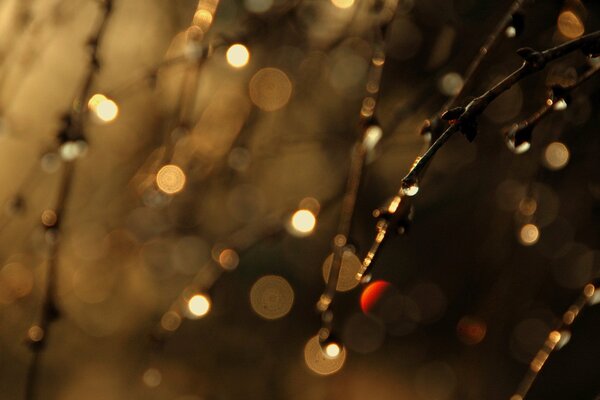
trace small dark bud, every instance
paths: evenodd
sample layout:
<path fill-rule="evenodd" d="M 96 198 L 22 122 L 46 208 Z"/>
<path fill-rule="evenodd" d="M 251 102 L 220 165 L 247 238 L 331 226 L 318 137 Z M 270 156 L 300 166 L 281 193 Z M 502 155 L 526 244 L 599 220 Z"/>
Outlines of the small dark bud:
<path fill-rule="evenodd" d="M 469 142 L 473 141 L 477 135 L 478 131 L 478 125 L 476 120 L 474 119 L 468 119 L 463 122 L 460 127 L 461 132 L 463 133 Z"/>
<path fill-rule="evenodd" d="M 441 115 L 441 119 L 447 121 L 453 121 L 457 120 L 461 116 L 462 116 L 465 111 L 465 107 L 456 107 L 446 111 Z"/>
<path fill-rule="evenodd" d="M 25 208 L 25 201 L 22 195 L 18 194 L 17 194 L 8 201 L 6 208 L 6 212 L 10 215 L 15 215 L 21 213 Z"/>
<path fill-rule="evenodd" d="M 59 310 L 54 301 L 51 301 L 46 304 L 45 309 L 45 313 L 47 314 L 48 318 L 50 321 L 54 321 L 60 318 L 61 314 L 60 310 Z"/>
<path fill-rule="evenodd" d="M 525 60 L 529 64 L 537 68 L 541 67 L 544 63 L 544 59 L 541 53 L 529 47 L 525 47 L 517 50 L 517 54 Z"/>
<path fill-rule="evenodd" d="M 98 58 L 94 55 L 91 57 L 90 64 L 91 68 L 96 71 L 98 71 L 100 68 L 100 62 Z"/>
<path fill-rule="evenodd" d="M 156 88 L 158 78 L 157 76 L 157 72 L 155 71 L 152 72 L 147 75 L 147 79 L 149 87 L 153 89 Z"/>
<path fill-rule="evenodd" d="M 96 37 L 92 37 L 87 41 L 87 45 L 93 50 L 95 50 L 98 46 L 98 38 Z"/>

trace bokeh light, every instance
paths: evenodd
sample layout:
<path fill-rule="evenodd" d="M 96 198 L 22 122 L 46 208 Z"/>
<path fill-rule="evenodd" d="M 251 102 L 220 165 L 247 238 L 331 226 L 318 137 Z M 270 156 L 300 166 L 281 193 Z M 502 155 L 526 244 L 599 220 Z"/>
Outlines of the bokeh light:
<path fill-rule="evenodd" d="M 119 113 L 119 108 L 115 101 L 114 101 L 102 94 L 95 94 L 88 100 L 88 108 L 93 114 L 99 122 L 108 123 L 114 121 L 117 117 Z"/>
<path fill-rule="evenodd" d="M 382 138 L 383 132 L 382 128 L 378 125 L 370 125 L 366 130 L 363 141 L 364 146 L 368 150 L 373 150 L 380 140 Z"/>
<path fill-rule="evenodd" d="M 249 61 L 250 57 L 250 53 L 246 46 L 239 44 L 234 44 L 229 47 L 226 53 L 226 58 L 228 63 L 233 67 L 237 68 L 241 68 L 247 65 Z"/>
<path fill-rule="evenodd" d="M 533 224 L 529 223 L 521 227 L 518 238 L 521 243 L 526 246 L 531 246 L 538 242 L 539 238 L 539 230 L 537 226 Z"/>
<path fill-rule="evenodd" d="M 463 84 L 463 79 L 461 75 L 455 72 L 450 72 L 442 76 L 438 83 L 439 88 L 442 93 L 447 96 L 454 96 L 462 90 Z"/>
<path fill-rule="evenodd" d="M 342 258 L 338 278 L 336 290 L 342 292 L 348 291 L 356 287 L 360 283 L 355 277 L 361 267 L 361 261 L 351 250 L 344 250 Z M 322 271 L 325 282 L 328 282 L 334 255 L 330 254 L 325 260 L 322 267 Z"/>
<path fill-rule="evenodd" d="M 58 221 L 58 217 L 55 211 L 53 210 L 44 210 L 42 213 L 41 217 L 41 221 L 44 226 L 49 227 L 53 227 Z"/>
<path fill-rule="evenodd" d="M 300 209 L 295 212 L 292 216 L 288 225 L 288 230 L 292 235 L 301 237 L 306 236 L 313 232 L 315 228 L 317 222 L 316 217 L 314 213 L 307 209 Z"/>
<path fill-rule="evenodd" d="M 40 342 L 44 337 L 45 333 L 43 328 L 38 325 L 32 325 L 28 330 L 27 335 L 29 340 L 33 342 Z"/>
<path fill-rule="evenodd" d="M 230 271 L 236 269 L 239 263 L 239 256 L 235 250 L 228 248 L 221 250 L 218 256 L 218 261 L 220 266 L 224 269 Z"/>
<path fill-rule="evenodd" d="M 263 68 L 254 74 L 249 83 L 249 94 L 252 101 L 256 106 L 265 111 L 275 111 L 284 107 L 288 102 L 292 94 L 292 83 L 286 74 L 282 70 L 275 68 Z"/>
<path fill-rule="evenodd" d="M 560 13 L 558 18 L 557 25 L 559 32 L 564 36 L 569 39 L 574 39 L 584 34 L 585 29 L 584 25 L 580 18 L 573 11 L 567 10 Z"/>
<path fill-rule="evenodd" d="M 194 317 L 199 318 L 207 315 L 210 310 L 211 306 L 211 302 L 207 295 L 203 294 L 196 294 L 189 299 L 187 307 L 190 314 Z"/>
<path fill-rule="evenodd" d="M 567 164 L 569 160 L 570 156 L 569 150 L 563 143 L 559 142 L 554 142 L 549 144 L 546 148 L 544 152 L 544 163 L 546 167 L 552 170 L 558 170 L 564 168 Z"/>
<path fill-rule="evenodd" d="M 250 303 L 254 312 L 264 319 L 272 320 L 281 318 L 289 313 L 294 302 L 294 291 L 290 284 L 282 277 L 274 275 L 268 275 L 262 277 L 255 282 L 252 287 L 250 293 Z"/>
<path fill-rule="evenodd" d="M 474 345 L 478 344 L 483 341 L 486 335 L 487 330 L 487 326 L 485 322 L 480 318 L 473 316 L 463 316 L 459 321 L 457 325 L 457 334 L 459 339 L 464 343 L 468 345 Z"/>
<path fill-rule="evenodd" d="M 9 263 L 0 268 L 0 304 L 9 304 L 16 300 L 23 298 L 30 294 L 34 285 L 34 277 L 32 271 L 23 264 L 16 262 L 9 262 Z"/>
<path fill-rule="evenodd" d="M 339 371 L 344 365 L 346 358 L 346 350 L 342 347 L 339 353 L 336 357 L 328 357 L 323 350 L 319 341 L 318 335 L 311 338 L 306 344 L 304 350 L 304 357 L 305 363 L 309 370 L 318 375 L 330 375 Z"/>
<path fill-rule="evenodd" d="M 167 311 L 161 318 L 161 326 L 164 330 L 169 331 L 174 331 L 178 329 L 182 321 L 181 316 L 177 312 L 173 311 Z"/>
<path fill-rule="evenodd" d="M 86 141 L 82 140 L 69 140 L 62 144 L 59 149 L 59 153 L 61 158 L 65 161 L 72 161 L 85 155 L 87 151 L 88 146 Z"/>
<path fill-rule="evenodd" d="M 390 290 L 393 286 L 388 282 L 380 280 L 379 281 L 375 281 L 369 284 L 363 291 L 360 298 L 360 304 L 362 311 L 366 314 L 371 313 L 375 307 Z"/>
<path fill-rule="evenodd" d="M 155 388 L 159 386 L 162 380 L 162 375 L 160 371 L 158 369 L 154 368 L 149 368 L 143 373 L 142 378 L 142 380 L 145 385 L 151 388 Z"/>
<path fill-rule="evenodd" d="M 186 182 L 186 178 L 185 174 L 181 168 L 176 165 L 169 164 L 160 168 L 156 175 L 156 183 L 159 190 L 166 194 L 172 195 L 177 193 L 181 191 L 184 187 Z"/>
<path fill-rule="evenodd" d="M 353 0 L 331 0 L 331 3 L 336 7 L 341 9 L 345 9 L 349 8 L 353 6 L 355 1 Z"/>
<path fill-rule="evenodd" d="M 263 13 L 267 11 L 272 7 L 273 3 L 274 0 L 244 0 L 244 5 L 247 10 L 254 13 Z"/>
<path fill-rule="evenodd" d="M 339 356 L 341 354 L 342 350 L 342 346 L 341 346 L 337 343 L 330 343 L 325 346 L 324 350 L 326 355 L 330 358 L 335 358 Z"/>

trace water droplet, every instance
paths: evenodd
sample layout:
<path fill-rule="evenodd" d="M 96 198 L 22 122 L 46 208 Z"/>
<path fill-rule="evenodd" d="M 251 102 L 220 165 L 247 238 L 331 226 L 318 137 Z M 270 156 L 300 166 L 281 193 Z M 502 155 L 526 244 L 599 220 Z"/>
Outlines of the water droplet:
<path fill-rule="evenodd" d="M 505 33 L 506 37 L 511 38 L 517 37 L 516 36 L 517 32 L 515 27 L 511 25 L 506 28 Z"/>
<path fill-rule="evenodd" d="M 83 140 L 76 140 L 74 141 L 68 141 L 62 144 L 59 150 L 61 158 L 65 161 L 72 161 L 85 155 L 88 147 L 86 142 Z"/>
<path fill-rule="evenodd" d="M 373 150 L 382 137 L 383 131 L 381 127 L 377 125 L 370 125 L 366 130 L 364 135 L 363 144 L 368 151 Z"/>
<path fill-rule="evenodd" d="M 570 341 L 571 337 L 571 332 L 567 330 L 564 330 L 560 332 L 559 339 L 557 342 L 555 349 L 559 350 L 566 345 Z"/>
<path fill-rule="evenodd" d="M 520 145 L 515 145 L 515 141 L 514 138 L 509 138 L 506 142 L 507 146 L 513 153 L 518 154 L 522 154 L 528 151 L 531 147 L 531 143 L 527 141 L 525 141 L 519 144 Z"/>
<path fill-rule="evenodd" d="M 419 187 L 416 181 L 414 182 L 403 182 L 401 190 L 401 192 L 403 195 L 411 197 L 417 194 L 419 190 Z"/>
<path fill-rule="evenodd" d="M 553 103 L 553 109 L 556 111 L 562 111 L 566 109 L 568 105 L 566 101 L 564 99 L 560 99 Z"/>

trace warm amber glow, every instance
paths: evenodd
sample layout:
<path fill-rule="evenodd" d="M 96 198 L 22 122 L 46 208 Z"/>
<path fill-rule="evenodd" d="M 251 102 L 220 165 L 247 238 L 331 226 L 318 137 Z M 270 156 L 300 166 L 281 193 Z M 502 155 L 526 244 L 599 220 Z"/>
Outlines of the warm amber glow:
<path fill-rule="evenodd" d="M 557 142 L 553 142 L 548 145 L 545 150 L 544 155 L 544 162 L 548 168 L 554 170 L 558 170 L 564 168 L 567 164 L 569 160 L 570 156 L 569 150 L 563 143 Z"/>
<path fill-rule="evenodd" d="M 290 99 L 292 92 L 292 83 L 286 74 L 279 69 L 273 68 L 263 68 L 254 74 L 249 84 L 249 94 L 252 101 L 256 106 L 265 111 L 275 111 L 285 106 Z"/>
<path fill-rule="evenodd" d="M 174 194 L 180 192 L 184 188 L 186 180 L 186 176 L 181 168 L 173 164 L 169 164 L 162 167 L 158 172 L 156 176 L 156 182 L 158 189 L 167 194 Z"/>
<path fill-rule="evenodd" d="M 548 335 L 548 340 L 555 345 L 560 341 L 561 337 L 561 333 L 555 330 L 555 331 L 550 332 L 549 337 Z"/>
<path fill-rule="evenodd" d="M 316 225 L 316 217 L 310 210 L 302 209 L 295 212 L 292 216 L 290 225 L 291 225 L 290 232 L 297 236 L 304 236 L 310 234 L 314 229 Z"/>
<path fill-rule="evenodd" d="M 539 237 L 539 230 L 537 226 L 533 224 L 525 224 L 521 229 L 519 235 L 520 242 L 524 245 L 528 246 L 534 244 L 538 241 Z"/>
<path fill-rule="evenodd" d="M 336 343 L 331 343 L 326 345 L 325 350 L 326 355 L 331 358 L 335 358 L 339 356 L 341 353 L 341 347 Z"/>
<path fill-rule="evenodd" d="M 250 293 L 250 301 L 252 308 L 257 314 L 263 318 L 271 320 L 281 318 L 288 314 L 292 307 L 294 300 L 294 292 L 290 284 L 282 277 L 274 275 L 267 275 L 257 280 L 252 287 Z"/>
<path fill-rule="evenodd" d="M 227 62 L 232 66 L 236 68 L 240 68 L 245 66 L 248 64 L 250 56 L 249 50 L 242 44 L 234 44 L 227 49 L 226 56 Z"/>
<path fill-rule="evenodd" d="M 595 292 L 596 289 L 594 285 L 592 284 L 587 284 L 584 288 L 583 292 L 585 296 L 589 298 L 593 296 Z"/>
<path fill-rule="evenodd" d="M 112 100 L 102 94 L 95 94 L 88 100 L 88 108 L 95 116 L 101 122 L 106 123 L 114 121 L 117 118 L 119 111 L 118 105 Z"/>
<path fill-rule="evenodd" d="M 585 28 L 580 18 L 573 12 L 568 10 L 561 13 L 558 18 L 557 26 L 560 33 L 564 36 L 569 39 L 574 39 L 584 34 Z"/>
<path fill-rule="evenodd" d="M 354 0 L 331 0 L 332 3 L 335 7 L 343 9 L 349 8 L 353 6 L 354 4 Z"/>
<path fill-rule="evenodd" d="M 191 314 L 196 317 L 202 317 L 206 315 L 210 310 L 211 304 L 209 298 L 205 295 L 201 294 L 197 294 L 192 297 L 188 302 L 188 309 Z"/>

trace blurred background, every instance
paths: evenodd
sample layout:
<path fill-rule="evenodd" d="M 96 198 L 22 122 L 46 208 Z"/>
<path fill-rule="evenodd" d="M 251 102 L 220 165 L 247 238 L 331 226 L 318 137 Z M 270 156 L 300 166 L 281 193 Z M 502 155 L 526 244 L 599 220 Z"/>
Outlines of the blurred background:
<path fill-rule="evenodd" d="M 359 255 L 364 255 L 376 231 L 372 212 L 396 193 L 402 177 L 426 145 L 418 130 L 462 85 L 462 73 L 512 1 L 430 0 L 367 1 L 361 0 L 115 0 L 99 49 L 100 69 L 92 87 L 84 129 L 88 146 L 58 149 L 56 136 L 89 70 L 88 43 L 103 8 L 94 0 L 1 0 L 0 5 L 0 200 L 0 398 L 21 400 L 32 355 L 24 340 L 41 315 L 48 259 L 47 226 L 53 220 L 64 161 L 76 158 L 73 186 L 62 221 L 57 281 L 57 303 L 61 312 L 42 354 L 37 390 L 39 399 L 171 399 L 176 400 L 243 399 L 509 399 L 540 346 L 587 282 L 600 272 L 600 86 L 596 77 L 577 89 L 565 110 L 550 114 L 536 129 L 530 151 L 516 155 L 505 145 L 503 130 L 534 112 L 547 100 L 546 85 L 572 83 L 592 61 L 579 52 L 561 60 L 502 95 L 480 118 L 480 134 L 472 144 L 457 134 L 436 156 L 415 198 L 415 218 L 409 234 L 386 242 L 374 268 L 375 286 L 338 293 L 333 307 L 337 333 L 346 347 L 336 359 L 324 359 L 314 338 L 321 324 L 314 307 L 324 286 L 323 263 L 331 251 L 353 144 L 359 136 L 359 114 L 376 37 L 374 29 L 398 7 L 388 29 L 387 55 L 376 114 L 383 133 L 370 142 L 350 240 Z M 524 29 L 507 30 L 487 58 L 459 104 L 480 93 L 521 64 L 515 50 L 526 45 L 541 50 L 600 29 L 600 3 L 593 1 L 526 1 Z M 589 307 L 562 337 L 561 348 L 550 357 L 528 399 L 594 399 L 600 392 L 600 308 Z M 200 45 L 189 39 L 208 26 Z M 208 55 L 199 67 L 198 54 Z"/>

